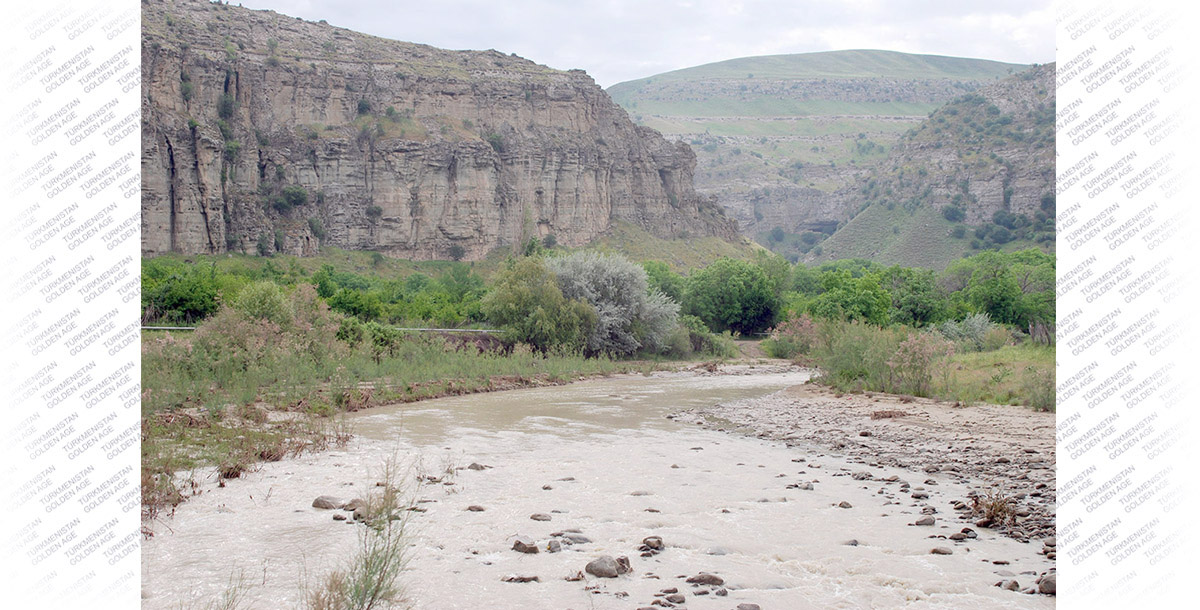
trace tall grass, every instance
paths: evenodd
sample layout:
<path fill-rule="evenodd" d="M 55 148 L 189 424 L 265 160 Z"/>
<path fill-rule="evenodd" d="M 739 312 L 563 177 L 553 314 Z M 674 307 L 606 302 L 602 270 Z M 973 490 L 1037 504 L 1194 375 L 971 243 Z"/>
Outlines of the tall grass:
<path fill-rule="evenodd" d="M 394 456 L 384 464 L 382 491 L 368 498 L 361 515 L 356 512 L 355 518 L 363 520 L 364 526 L 360 531 L 357 552 L 346 567 L 331 572 L 320 585 L 308 592 L 306 602 L 309 610 L 364 610 L 393 607 L 402 595 L 402 588 L 398 581 L 408 559 L 406 551 L 409 540 L 405 536 L 408 514 L 399 483 L 398 462 Z"/>
<path fill-rule="evenodd" d="M 818 382 L 845 391 L 874 391 L 959 401 L 966 403 L 1020 404 L 1043 410 L 1053 410 L 1055 403 L 1054 348 L 1034 344 L 1028 340 L 1015 345 L 1011 331 L 988 320 L 983 316 L 933 330 L 923 330 L 900 326 L 880 327 L 860 322 L 796 320 L 779 326 L 764 344 L 769 353 L 788 353 L 796 360 L 816 365 L 821 372 Z"/>
<path fill-rule="evenodd" d="M 349 342 L 337 339 L 341 317 L 329 311 L 310 286 L 300 286 L 290 295 L 292 319 L 283 324 L 247 314 L 243 309 L 224 308 L 188 336 L 170 333 L 145 334 L 142 342 L 143 416 L 166 410 L 195 406 L 218 414 L 224 409 L 263 400 L 277 408 L 326 410 L 341 405 L 365 383 L 371 383 L 375 401 L 415 399 L 444 392 L 457 393 L 486 389 L 495 377 L 536 378 L 556 382 L 582 375 L 612 373 L 637 367 L 633 364 L 602 358 L 585 358 L 577 354 L 558 354 L 548 357 L 518 347 L 509 353 L 481 352 L 471 346 L 457 347 L 436 336 L 406 335 L 388 343 L 382 351 L 374 341 Z"/>

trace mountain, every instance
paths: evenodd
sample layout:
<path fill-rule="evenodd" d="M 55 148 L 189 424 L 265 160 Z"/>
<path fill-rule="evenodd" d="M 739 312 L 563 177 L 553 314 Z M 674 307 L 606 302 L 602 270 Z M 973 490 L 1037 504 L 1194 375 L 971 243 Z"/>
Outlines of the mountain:
<path fill-rule="evenodd" d="M 718 197 L 728 214 L 738 220 L 743 233 L 797 260 L 858 211 L 856 182 L 884 160 L 901 136 L 946 102 L 1020 71 L 1028 66 L 983 60 L 871 50 L 851 50 L 815 53 L 742 58 L 675 71 L 612 86 L 607 91 L 641 124 L 657 129 L 670 139 L 689 142 L 697 152 L 696 190 Z"/>
<path fill-rule="evenodd" d="M 826 241 L 813 261 L 860 257 L 882 262 L 941 269 L 953 260 L 983 247 L 1014 249 L 1035 246 L 1052 252 L 1055 239 L 1055 64 L 1037 66 L 958 98 L 938 109 L 898 141 L 884 161 L 858 183 L 856 194 L 861 210 Z"/>
<path fill-rule="evenodd" d="M 369 36 L 317 22 L 200 0 L 167 0 L 142 2 L 142 233 L 144 254 L 242 252 L 312 254 L 323 244 L 414 259 L 481 258 L 495 250 L 513 248 L 532 237 L 554 235 L 557 242 L 571 247 L 591 242 L 621 221 L 663 238 L 706 236 L 741 239 L 718 205 L 692 188 L 695 156 L 686 144 L 669 142 L 652 129 L 638 126 L 583 71 L 558 71 L 498 51 L 452 51 Z"/>

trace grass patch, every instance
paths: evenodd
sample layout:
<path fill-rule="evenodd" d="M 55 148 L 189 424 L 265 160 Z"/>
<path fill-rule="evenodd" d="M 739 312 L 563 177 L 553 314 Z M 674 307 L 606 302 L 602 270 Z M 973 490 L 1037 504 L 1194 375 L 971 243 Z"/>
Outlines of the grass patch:
<path fill-rule="evenodd" d="M 989 342 L 982 351 L 964 352 L 961 343 L 957 346 L 934 331 L 895 326 L 885 328 L 857 322 L 819 320 L 779 327 L 764 347 L 770 350 L 787 351 L 798 362 L 817 366 L 822 373 L 815 381 L 844 392 L 872 391 L 933 398 L 970 404 L 977 403 L 1024 405 L 1040 410 L 1053 410 L 1055 397 L 1055 347 L 1037 345 L 1027 340 L 1019 344 L 996 345 Z"/>
<path fill-rule="evenodd" d="M 943 382 L 938 391 L 941 398 L 968 403 L 1016 404 L 1032 406 L 1040 410 L 1054 410 L 1055 364 L 1055 348 L 1025 343 L 1020 345 L 1007 345 L 995 350 L 954 355 L 946 364 L 948 380 Z"/>

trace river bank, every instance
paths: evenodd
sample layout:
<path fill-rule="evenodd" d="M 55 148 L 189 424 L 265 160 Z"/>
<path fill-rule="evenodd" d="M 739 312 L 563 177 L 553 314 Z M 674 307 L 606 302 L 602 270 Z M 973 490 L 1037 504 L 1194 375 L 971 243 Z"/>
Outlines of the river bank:
<path fill-rule="evenodd" d="M 726 608 L 753 603 L 762 608 L 883 608 L 898 607 L 1051 608 L 1053 597 L 1021 594 L 991 586 L 999 580 L 1017 580 L 1024 588 L 1051 565 L 1035 548 L 981 527 L 968 545 L 936 537 L 953 533 L 940 513 L 933 526 L 914 525 L 926 515 L 907 503 L 883 505 L 887 478 L 913 480 L 912 471 L 889 465 L 871 469 L 876 481 L 851 476 L 864 467 L 851 457 L 790 447 L 784 442 L 722 432 L 668 419 L 668 414 L 755 401 L 804 382 L 808 373 L 779 366 L 746 364 L 713 373 L 708 368 L 591 380 L 565 386 L 453 397 L 361 411 L 349 416 L 358 437 L 343 447 L 273 462 L 219 486 L 205 478 L 201 492 L 163 521 L 143 546 L 143 608 L 201 607 L 236 586 L 248 607 L 302 607 L 305 589 L 354 553 L 360 531 L 349 512 L 312 507 L 316 497 L 329 494 L 346 500 L 373 494 L 383 459 L 396 454 L 408 462 L 410 561 L 403 579 L 406 604 L 418 608 L 630 608 L 651 607 Z M 631 571 L 610 579 L 587 573 L 585 566 L 600 556 L 627 557 Z M 934 473 L 947 493 L 964 496 L 970 489 L 954 478 Z M 533 542 L 538 554 L 514 551 L 517 540 Z M 643 549 L 649 536 L 662 539 L 662 549 Z"/>

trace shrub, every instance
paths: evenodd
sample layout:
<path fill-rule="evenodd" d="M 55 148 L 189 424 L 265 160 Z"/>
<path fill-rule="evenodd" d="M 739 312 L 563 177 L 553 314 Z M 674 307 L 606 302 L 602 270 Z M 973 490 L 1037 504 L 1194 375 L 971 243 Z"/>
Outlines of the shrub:
<path fill-rule="evenodd" d="M 293 315 L 290 304 L 279 285 L 269 280 L 262 280 L 249 285 L 242 289 L 234 305 L 237 310 L 252 318 L 267 320 L 281 327 L 287 327 L 291 324 Z"/>
<path fill-rule="evenodd" d="M 220 99 L 218 103 L 218 115 L 221 119 L 228 120 L 234 116 L 236 112 L 236 99 L 230 94 L 224 94 Z"/>
<path fill-rule="evenodd" d="M 368 101 L 364 99 L 360 99 L 357 104 L 357 113 L 360 115 L 364 115 L 370 113 L 371 109 L 371 105 Z"/>
<path fill-rule="evenodd" d="M 300 186 L 292 185 L 283 188 L 282 193 L 284 198 L 290 206 L 295 207 L 301 206 L 306 204 L 309 196 L 307 190 Z"/>
<path fill-rule="evenodd" d="M 807 315 L 801 315 L 776 326 L 769 337 L 760 344 L 768 355 L 775 358 L 793 359 L 800 355 L 807 355 L 817 342 L 817 327 L 813 320 Z"/>
<path fill-rule="evenodd" d="M 832 386 L 847 390 L 873 389 L 880 391 L 889 391 L 893 386 L 893 372 L 888 363 L 896 353 L 899 346 L 908 336 L 902 329 L 882 328 L 858 321 L 823 320 L 818 322 L 817 343 L 811 353 L 822 372 L 822 379 Z"/>
<path fill-rule="evenodd" d="M 366 209 L 366 214 L 369 219 L 373 221 L 377 221 L 382 215 L 383 211 L 381 207 L 377 205 L 371 205 Z"/>
<path fill-rule="evenodd" d="M 316 237 L 320 243 L 323 243 L 327 234 L 320 219 L 315 217 L 308 218 L 308 223 L 310 230 L 314 237 Z"/>
<path fill-rule="evenodd" d="M 992 321 L 987 313 L 978 313 L 966 317 L 960 321 L 947 320 L 938 325 L 936 329 L 944 338 L 955 343 L 961 351 L 980 351 L 984 349 L 985 339 L 989 332 L 995 329 L 996 325 Z"/>
<path fill-rule="evenodd" d="M 917 396 L 929 396 L 932 390 L 933 374 L 933 366 L 936 361 L 953 355 L 954 347 L 952 343 L 927 331 L 912 334 L 897 346 L 896 350 L 887 362 L 892 371 L 891 387 L 887 391 L 911 394 Z"/>
<path fill-rule="evenodd" d="M 564 258 L 551 260 L 548 267 L 556 276 L 558 284 L 565 298 L 589 303 L 598 316 L 587 337 L 585 352 L 589 354 L 627 355 L 635 352 L 644 345 L 650 351 L 659 352 L 666 346 L 667 336 L 675 325 L 678 313 L 678 305 L 659 292 L 649 293 L 645 270 L 617 255 L 608 255 L 591 252 L 578 252 Z"/>
<path fill-rule="evenodd" d="M 504 338 L 511 343 L 526 343 L 543 353 L 552 350 L 575 351 L 583 348 L 597 319 L 596 311 L 585 302 L 565 298 L 554 275 L 540 258 L 526 257 L 511 262 L 498 276 L 493 288 L 482 300 L 481 310 L 488 320 L 504 327 Z"/>
<path fill-rule="evenodd" d="M 448 253 L 451 259 L 455 261 L 460 261 L 464 257 L 466 253 L 465 249 L 462 245 L 458 244 L 453 244 L 449 249 Z"/>

